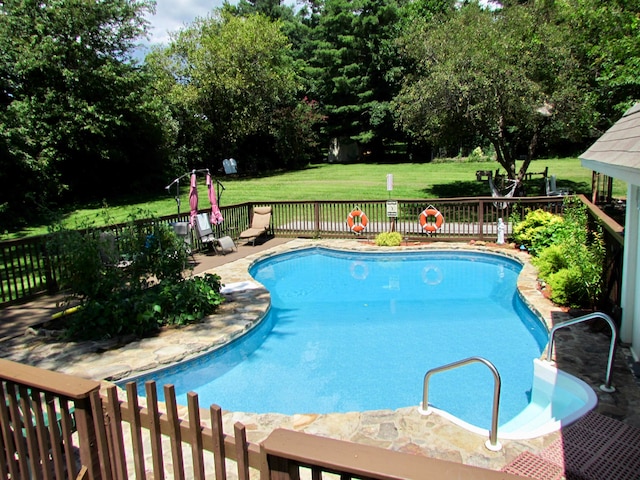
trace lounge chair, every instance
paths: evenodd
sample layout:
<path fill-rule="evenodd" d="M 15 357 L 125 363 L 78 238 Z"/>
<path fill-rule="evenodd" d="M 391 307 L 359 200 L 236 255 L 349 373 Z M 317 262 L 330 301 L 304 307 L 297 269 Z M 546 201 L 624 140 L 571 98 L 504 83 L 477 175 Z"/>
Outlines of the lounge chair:
<path fill-rule="evenodd" d="M 177 236 L 182 239 L 185 245 L 186 250 L 189 255 L 191 255 L 191 231 L 189 227 L 189 222 L 176 222 L 172 224 L 172 226 L 174 231 Z"/>
<path fill-rule="evenodd" d="M 114 267 L 124 269 L 130 266 L 133 262 L 119 253 L 116 236 L 110 232 L 101 232 L 99 235 L 99 246 L 98 244 L 100 258 L 103 264 L 108 267 Z"/>
<path fill-rule="evenodd" d="M 171 225 L 177 237 L 182 239 L 184 243 L 186 254 L 191 257 L 195 264 L 195 259 L 193 255 L 192 246 L 192 234 L 190 226 L 188 222 L 176 222 Z"/>
<path fill-rule="evenodd" d="M 247 229 L 240 233 L 239 238 L 240 239 L 246 240 L 246 243 L 253 242 L 251 243 L 255 246 L 256 239 L 263 235 L 267 234 L 269 229 L 272 211 L 272 206 L 268 206 L 264 207 L 255 207 L 253 210 L 253 215 L 250 228 Z"/>
<path fill-rule="evenodd" d="M 220 253 L 225 254 L 235 250 L 238 250 L 232 238 L 228 236 L 217 238 L 214 234 L 209 221 L 208 214 L 204 213 L 196 215 L 196 221 L 195 223 L 196 231 L 201 242 L 212 247 L 216 253 Z"/>

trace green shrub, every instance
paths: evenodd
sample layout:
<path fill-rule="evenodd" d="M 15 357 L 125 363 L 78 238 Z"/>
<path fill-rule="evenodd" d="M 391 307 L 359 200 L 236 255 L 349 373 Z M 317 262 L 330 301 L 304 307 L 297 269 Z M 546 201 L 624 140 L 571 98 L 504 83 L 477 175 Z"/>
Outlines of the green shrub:
<path fill-rule="evenodd" d="M 585 297 L 585 293 L 581 280 L 581 273 L 579 268 L 575 267 L 561 269 L 553 274 L 548 275 L 546 282 L 551 291 L 550 295 L 550 299 L 557 304 L 573 307 L 581 307 L 589 300 Z"/>
<path fill-rule="evenodd" d="M 205 316 L 211 314 L 224 301 L 224 297 L 219 293 L 221 285 L 219 275 L 206 274 L 202 277 L 194 277 L 178 283 L 168 283 L 161 288 L 158 301 L 159 311 L 163 319 L 163 323 L 169 325 L 182 325 L 192 323 L 200 320 Z"/>
<path fill-rule="evenodd" d="M 474 162 L 484 161 L 486 157 L 485 156 L 481 147 L 478 146 L 469 154 L 468 159 L 469 161 Z"/>
<path fill-rule="evenodd" d="M 177 237 L 171 228 L 157 221 L 140 222 L 133 219 L 120 233 L 117 241 L 113 233 L 105 236 L 96 231 L 80 232 L 60 229 L 52 235 L 48 246 L 60 260 L 62 286 L 70 289 L 74 300 L 79 301 L 80 307 L 76 313 L 68 318 L 66 336 L 71 339 L 100 339 L 129 334 L 140 336 L 146 335 L 164 325 L 182 325 L 194 322 L 213 312 L 224 299 L 220 294 L 220 278 L 216 275 L 207 275 L 200 277 L 184 278 L 188 255 L 185 243 Z M 128 262 L 118 264 L 123 259 Z"/>
<path fill-rule="evenodd" d="M 153 309 L 155 295 L 153 291 L 129 290 L 116 290 L 109 296 L 105 298 L 93 298 L 84 300 L 80 309 L 68 318 L 65 335 L 68 339 L 79 340 L 97 340 L 130 334 L 138 336 L 144 336 L 158 329 L 160 323 Z"/>
<path fill-rule="evenodd" d="M 540 278 L 546 279 L 550 274 L 569 267 L 568 262 L 568 257 L 563 246 L 558 244 L 554 244 L 542 250 L 542 251 L 538 257 L 532 257 L 531 260 L 532 264 L 538 268 Z"/>
<path fill-rule="evenodd" d="M 167 325 L 184 325 L 196 322 L 213 313 L 225 299 L 220 293 L 220 276 L 206 273 L 204 277 L 193 277 L 178 281 L 165 281 L 146 289 L 120 289 L 113 292 L 107 299 L 89 299 L 83 302 L 82 307 L 69 318 L 66 331 L 66 337 L 74 339 L 101 339 L 130 334 L 141 336 L 157 331 L 159 327 Z"/>
<path fill-rule="evenodd" d="M 511 235 L 514 242 L 526 246 L 532 255 L 537 255 L 540 251 L 556 242 L 557 238 L 562 236 L 561 232 L 564 222 L 563 218 L 546 211 L 539 209 L 530 212 L 525 216 L 524 220 L 515 225 Z"/>
<path fill-rule="evenodd" d="M 400 246 L 402 242 L 402 235 L 398 232 L 382 232 L 376 236 L 375 241 L 376 246 Z"/>
<path fill-rule="evenodd" d="M 539 277 L 546 282 L 551 291 L 550 299 L 561 305 L 576 307 L 595 307 L 602 292 L 603 267 L 605 256 L 605 250 L 600 226 L 589 229 L 586 206 L 578 200 L 569 197 L 564 202 L 564 221 L 556 221 L 557 216 L 538 210 L 527 215 L 524 221 L 514 227 L 514 240 L 529 246 L 531 253 L 538 256 L 532 257 L 532 262 L 539 270 Z"/>

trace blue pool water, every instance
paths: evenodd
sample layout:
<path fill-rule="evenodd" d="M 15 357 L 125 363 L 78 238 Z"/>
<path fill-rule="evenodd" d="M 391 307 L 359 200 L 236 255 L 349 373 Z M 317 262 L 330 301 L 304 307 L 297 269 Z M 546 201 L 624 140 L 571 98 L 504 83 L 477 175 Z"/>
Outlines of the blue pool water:
<path fill-rule="evenodd" d="M 136 379 L 143 395 L 143 381 L 154 379 L 160 384 L 175 384 L 179 402 L 185 404 L 187 391 L 198 392 L 202 406 L 215 403 L 227 410 L 263 413 L 320 413 L 391 409 L 417 405 L 421 401 L 424 375 L 430 369 L 471 356 L 481 356 L 495 364 L 501 376 L 500 424 L 506 423 L 526 407 L 530 400 L 534 358 L 539 357 L 547 341 L 547 330 L 523 304 L 516 291 L 516 281 L 521 265 L 502 256 L 470 252 L 347 253 L 320 248 L 313 248 L 268 258 L 253 266 L 250 273 L 270 291 L 272 306 L 264 321 L 248 334 L 213 354 Z M 429 403 L 481 428 L 489 428 L 493 391 L 493 376 L 485 366 L 476 364 L 431 376 Z"/>

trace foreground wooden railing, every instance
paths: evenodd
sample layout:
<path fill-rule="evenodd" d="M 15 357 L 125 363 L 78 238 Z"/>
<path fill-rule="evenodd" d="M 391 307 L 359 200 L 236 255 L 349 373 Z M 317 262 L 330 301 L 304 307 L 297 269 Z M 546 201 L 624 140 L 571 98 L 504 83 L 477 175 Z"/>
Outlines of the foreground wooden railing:
<path fill-rule="evenodd" d="M 305 477 L 300 474 L 305 470 L 310 470 L 312 479 L 321 479 L 325 473 L 339 475 L 340 479 L 360 478 L 365 479 L 443 479 L 523 480 L 527 478 L 452 462 L 396 452 L 375 447 L 315 436 L 289 430 L 277 429 L 262 443 L 271 480 L 298 480 Z"/>
<path fill-rule="evenodd" d="M 610 312 L 615 319 L 619 321 L 621 314 L 621 302 L 624 241 L 624 227 L 620 225 L 582 195 L 578 196 L 586 206 L 589 212 L 589 216 L 592 224 L 598 224 L 602 229 L 605 248 L 605 254 L 603 278 L 603 294 L 599 300 L 598 308 L 605 311 Z"/>
<path fill-rule="evenodd" d="M 126 387 L 126 402 L 119 399 L 116 386 L 106 388 L 106 394 L 94 399 L 105 412 L 105 430 L 98 430 L 98 441 L 109 453 L 110 462 L 101 462 L 103 478 L 127 479 L 132 462 L 136 478 L 146 478 L 146 471 L 152 471 L 153 479 L 163 479 L 169 463 L 174 479 L 197 479 L 212 478 L 212 472 L 220 480 L 227 478 L 225 458 L 236 462 L 238 478 L 248 478 L 251 469 L 261 471 L 263 458 L 258 445 L 247 442 L 245 427 L 238 422 L 234 427 L 234 437 L 223 433 L 222 414 L 220 407 L 213 405 L 208 409 L 209 418 L 202 418 L 197 395 L 193 393 L 188 394 L 187 414 L 183 417 L 179 415 L 173 386 L 167 384 L 164 388 L 165 402 L 159 405 L 155 382 L 146 382 L 145 387 L 147 401 L 141 402 L 137 395 L 136 383 L 129 383 Z M 205 451 L 213 455 L 213 461 L 205 462 Z"/>
<path fill-rule="evenodd" d="M 301 471 L 308 470 L 314 480 L 323 479 L 325 473 L 336 474 L 341 478 L 400 479 L 515 479 L 520 477 L 480 468 L 285 430 L 276 430 L 260 444 L 248 442 L 244 425 L 235 423 L 233 436 L 224 433 L 221 407 L 212 404 L 207 413 L 200 409 L 197 395 L 189 392 L 187 409 L 177 405 L 173 386 L 164 386 L 165 402 L 158 402 L 155 383 L 145 383 L 146 401 L 138 398 L 135 382 L 126 385 L 126 401 L 119 399 L 117 388 L 109 385 L 101 395 L 95 382 L 0 359 L 1 404 L 0 477 L 4 479 L 73 479 L 85 469 L 88 479 L 123 480 L 129 478 L 161 480 L 168 477 L 176 479 L 225 479 L 299 480 Z M 55 401 L 60 405 L 62 438 L 56 436 L 57 427 L 44 418 L 56 418 Z M 71 419 L 75 416 L 77 435 L 71 435 Z M 235 463 L 235 473 L 226 469 Z M 74 452 L 80 450 L 79 464 Z M 73 403 L 73 409 L 64 406 L 68 402 Z"/>
<path fill-rule="evenodd" d="M 84 464 L 90 472 L 97 466 L 93 439 L 95 438 L 91 394 L 98 394 L 100 383 L 0 359 L 0 423 L 2 431 L 0 437 L 0 474 L 5 478 L 28 480 L 33 479 L 74 479 Z M 81 465 L 76 464 L 74 451 L 79 449 Z M 77 441 L 71 436 L 77 430 Z"/>

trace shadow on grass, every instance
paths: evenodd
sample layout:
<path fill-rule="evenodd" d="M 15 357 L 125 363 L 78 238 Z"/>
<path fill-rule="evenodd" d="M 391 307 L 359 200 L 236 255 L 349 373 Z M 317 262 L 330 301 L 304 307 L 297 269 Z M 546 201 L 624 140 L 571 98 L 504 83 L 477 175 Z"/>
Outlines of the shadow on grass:
<path fill-rule="evenodd" d="M 473 181 L 457 181 L 457 182 L 442 184 L 436 184 L 431 187 L 422 190 L 427 197 L 432 198 L 447 198 L 470 197 L 480 196 L 484 197 L 491 196 L 491 191 L 487 182 Z M 563 190 L 567 190 L 572 194 L 581 194 L 590 195 L 590 185 L 585 182 L 575 182 L 567 180 L 557 180 L 557 188 Z M 527 196 L 545 196 L 546 193 L 544 181 L 540 179 L 529 180 L 524 182 L 525 190 Z"/>
<path fill-rule="evenodd" d="M 427 197 L 438 198 L 472 197 L 477 196 L 491 196 L 491 192 L 487 182 L 471 181 L 458 181 L 453 183 L 441 184 L 435 184 L 430 188 L 425 188 L 423 191 Z"/>

